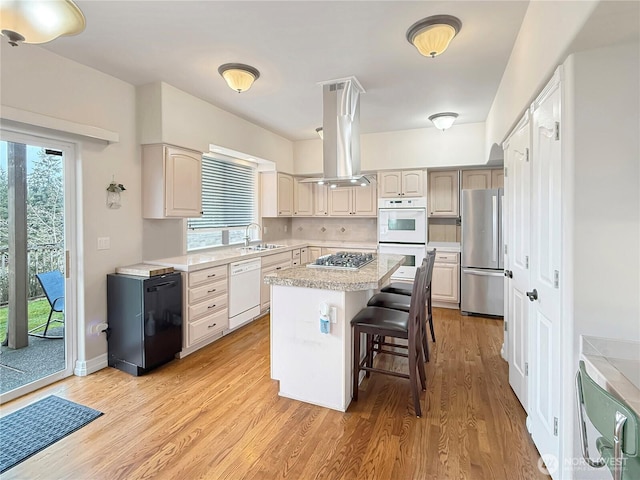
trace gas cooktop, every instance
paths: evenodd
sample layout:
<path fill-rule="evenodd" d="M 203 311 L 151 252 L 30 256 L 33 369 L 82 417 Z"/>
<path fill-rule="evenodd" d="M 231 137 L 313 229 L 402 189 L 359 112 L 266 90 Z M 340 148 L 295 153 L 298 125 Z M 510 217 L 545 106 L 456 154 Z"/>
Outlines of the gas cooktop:
<path fill-rule="evenodd" d="M 307 264 L 307 267 L 314 268 L 325 268 L 332 269 L 356 271 L 376 259 L 372 253 L 352 252 L 339 252 L 335 254 L 325 255 L 317 258 L 315 262 Z"/>

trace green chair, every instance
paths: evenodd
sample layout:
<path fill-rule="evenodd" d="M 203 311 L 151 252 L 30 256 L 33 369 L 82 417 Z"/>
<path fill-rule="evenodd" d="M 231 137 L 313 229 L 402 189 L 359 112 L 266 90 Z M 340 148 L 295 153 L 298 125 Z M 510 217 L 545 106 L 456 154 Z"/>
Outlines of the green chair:
<path fill-rule="evenodd" d="M 582 450 L 583 457 L 590 466 L 600 468 L 606 465 L 611 470 L 614 480 L 640 480 L 640 447 L 637 415 L 627 406 L 601 387 L 586 373 L 584 362 L 580 361 L 578 371 L 576 375 L 576 393 Z M 596 446 L 602 458 L 594 462 L 589 453 L 585 419 L 585 413 L 601 436 L 596 441 Z"/>

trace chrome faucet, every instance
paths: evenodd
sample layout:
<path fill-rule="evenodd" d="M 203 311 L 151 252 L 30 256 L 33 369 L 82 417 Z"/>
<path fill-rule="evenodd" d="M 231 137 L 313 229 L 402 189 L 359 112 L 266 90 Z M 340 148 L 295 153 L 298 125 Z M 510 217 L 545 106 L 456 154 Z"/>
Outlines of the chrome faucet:
<path fill-rule="evenodd" d="M 256 223 L 252 222 L 246 227 L 244 239 L 244 245 L 245 247 L 249 246 L 250 239 L 249 234 L 249 229 L 251 226 L 255 226 L 259 228 L 260 229 L 260 233 L 262 233 L 262 229 L 260 225 Z"/>

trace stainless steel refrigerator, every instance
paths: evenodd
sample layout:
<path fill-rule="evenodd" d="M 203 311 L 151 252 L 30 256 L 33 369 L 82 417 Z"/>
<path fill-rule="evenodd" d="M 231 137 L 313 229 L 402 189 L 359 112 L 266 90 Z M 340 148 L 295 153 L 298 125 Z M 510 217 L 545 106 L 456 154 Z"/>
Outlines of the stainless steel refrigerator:
<path fill-rule="evenodd" d="M 461 203 L 461 241 L 462 245 L 461 264 L 461 309 L 463 313 L 473 313 L 500 316 L 504 316 L 504 287 L 502 220 L 502 207 L 503 189 L 486 189 L 484 190 L 462 190 Z"/>

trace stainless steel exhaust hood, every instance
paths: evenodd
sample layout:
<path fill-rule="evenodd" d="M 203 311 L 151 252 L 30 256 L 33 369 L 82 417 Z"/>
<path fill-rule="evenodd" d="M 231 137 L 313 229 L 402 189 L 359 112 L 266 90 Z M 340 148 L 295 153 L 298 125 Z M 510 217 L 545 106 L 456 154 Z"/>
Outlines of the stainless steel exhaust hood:
<path fill-rule="evenodd" d="M 346 78 L 322 82 L 323 92 L 323 178 L 308 179 L 304 182 L 324 182 L 333 188 L 337 187 L 361 185 L 365 186 L 369 184 L 369 180 L 360 173 L 360 139 L 359 116 L 360 112 L 359 97 L 365 91 L 355 77 Z"/>

